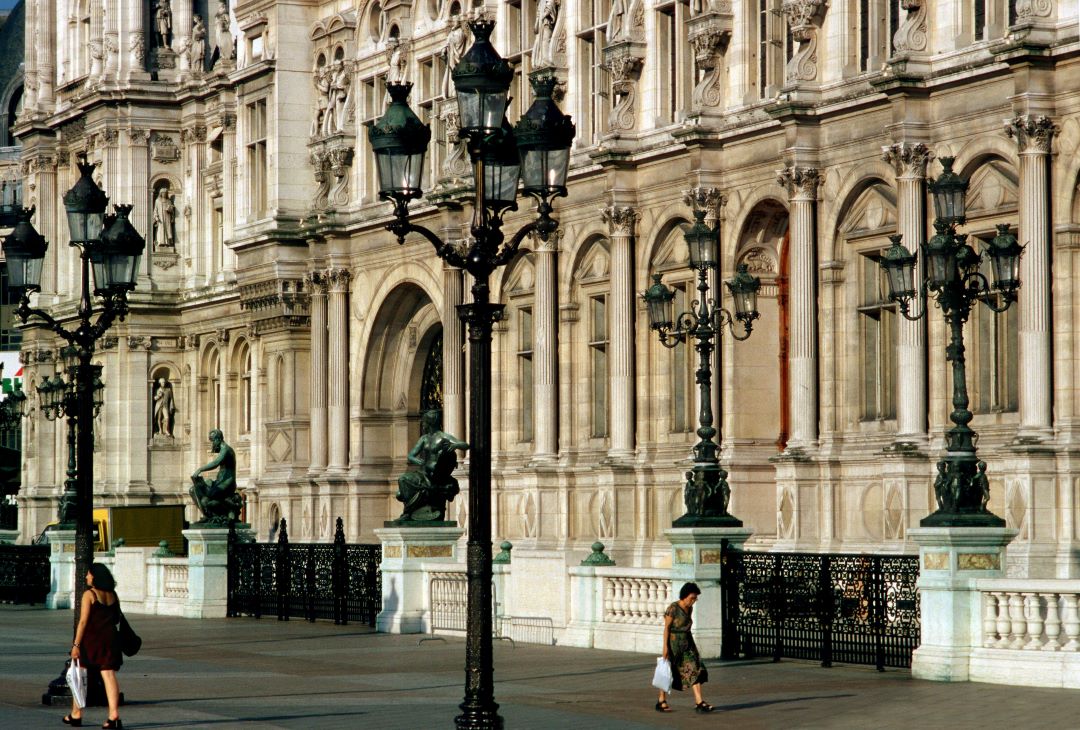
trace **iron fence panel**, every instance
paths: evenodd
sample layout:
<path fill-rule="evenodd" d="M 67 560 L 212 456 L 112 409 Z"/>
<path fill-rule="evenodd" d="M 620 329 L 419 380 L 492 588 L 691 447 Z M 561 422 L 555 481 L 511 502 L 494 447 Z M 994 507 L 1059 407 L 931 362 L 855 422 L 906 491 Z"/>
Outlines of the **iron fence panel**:
<path fill-rule="evenodd" d="M 0 602 L 36 604 L 44 601 L 50 589 L 50 579 L 49 545 L 0 545 Z"/>

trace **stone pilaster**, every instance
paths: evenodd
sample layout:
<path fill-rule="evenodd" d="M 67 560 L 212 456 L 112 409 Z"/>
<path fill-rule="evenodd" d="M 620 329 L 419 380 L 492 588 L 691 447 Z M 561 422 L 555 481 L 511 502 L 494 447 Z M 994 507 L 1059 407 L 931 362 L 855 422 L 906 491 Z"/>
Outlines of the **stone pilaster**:
<path fill-rule="evenodd" d="M 54 264 L 60 259 L 67 259 L 68 255 L 67 247 L 61 244 L 67 243 L 67 226 L 62 226 L 65 232 L 63 242 L 58 235 L 58 212 L 57 205 L 59 200 L 57 175 L 58 159 L 54 154 L 40 154 L 32 159 L 30 168 L 36 175 L 37 199 L 34 223 L 37 230 L 51 243 L 49 257 Z M 42 278 L 42 291 L 46 293 L 59 291 L 58 266 L 45 266 Z"/>
<path fill-rule="evenodd" d="M 33 112 L 37 106 L 37 82 L 38 78 L 37 61 L 37 47 L 38 41 L 36 19 L 38 15 L 38 4 L 33 2 L 27 2 L 24 7 L 24 57 L 23 105 L 25 112 Z"/>
<path fill-rule="evenodd" d="M 41 3 L 44 13 L 39 9 L 35 14 L 37 28 L 33 41 L 36 46 L 37 57 L 35 70 L 37 74 L 37 106 L 46 113 L 54 112 L 57 47 L 57 34 L 56 29 L 57 17 L 55 12 L 49 13 L 50 3 Z"/>
<path fill-rule="evenodd" d="M 466 433 L 464 333 L 464 326 L 457 314 L 457 307 L 463 303 L 463 270 L 443 264 L 443 429 L 464 441 Z"/>
<path fill-rule="evenodd" d="M 350 272 L 345 269 L 331 269 L 326 273 L 329 287 L 328 316 L 328 331 L 330 339 L 335 345 L 329 349 L 328 366 L 329 400 L 327 407 L 329 436 L 328 471 L 343 473 L 348 465 L 349 411 L 349 376 L 348 299 Z"/>
<path fill-rule="evenodd" d="M 788 442 L 787 450 L 805 450 L 814 446 L 818 436 L 817 323 L 816 298 L 817 293 L 815 212 L 818 189 L 822 180 L 818 170 L 814 168 L 790 166 L 778 172 L 777 182 L 787 190 L 790 203 L 790 314 L 789 318 L 791 395 L 790 412 L 791 435 Z"/>
<path fill-rule="evenodd" d="M 317 473 L 325 469 L 328 462 L 327 437 L 328 432 L 327 409 L 327 373 L 328 351 L 327 308 L 327 280 L 321 272 L 313 272 L 306 277 L 310 288 L 311 326 L 311 386 L 310 427 L 310 472 Z"/>
<path fill-rule="evenodd" d="M 924 445 L 927 437 L 926 356 L 926 326 L 924 320 L 913 321 L 900 317 L 898 323 L 897 354 L 897 443 Z M 911 252 L 919 252 L 925 242 L 925 194 L 924 190 L 927 164 L 933 155 L 925 144 L 904 142 L 883 147 L 883 157 L 895 170 L 897 187 L 898 231 L 903 237 L 903 243 Z M 922 311 L 922 303 L 917 297 L 912 303 L 911 315 L 916 316 Z M 915 284 L 917 291 L 922 283 L 921 267 L 916 267 Z"/>
<path fill-rule="evenodd" d="M 610 299 L 609 306 L 609 374 L 610 390 L 609 427 L 610 439 L 609 456 L 614 459 L 625 459 L 633 456 L 635 445 L 634 332 L 633 243 L 635 228 L 639 215 L 635 209 L 627 206 L 612 205 L 601 210 L 602 219 L 609 225 L 611 250 Z"/>
<path fill-rule="evenodd" d="M 1057 127 L 1048 117 L 1019 116 L 1006 122 L 1005 133 L 1017 140 L 1020 162 L 1019 238 L 1026 247 L 1020 261 L 1019 322 L 1019 371 L 1022 375 L 1019 395 L 1020 417 L 1018 439 L 1026 441 L 1041 441 L 1052 437 L 1052 405 L 1053 391 L 1052 358 L 1050 252 L 1051 241 L 1049 182 L 1049 165 L 1052 140 Z"/>
<path fill-rule="evenodd" d="M 558 244 L 561 237 L 558 232 L 546 242 L 538 240 L 535 252 L 536 276 L 534 307 L 534 455 L 537 460 L 551 460 L 558 456 L 558 354 L 556 277 Z"/>
<path fill-rule="evenodd" d="M 127 7 L 126 26 L 122 41 L 121 53 L 123 60 L 122 66 L 125 70 L 127 79 L 132 80 L 150 77 L 145 71 L 145 57 L 147 45 L 147 40 L 145 35 L 144 2 L 130 2 Z"/>

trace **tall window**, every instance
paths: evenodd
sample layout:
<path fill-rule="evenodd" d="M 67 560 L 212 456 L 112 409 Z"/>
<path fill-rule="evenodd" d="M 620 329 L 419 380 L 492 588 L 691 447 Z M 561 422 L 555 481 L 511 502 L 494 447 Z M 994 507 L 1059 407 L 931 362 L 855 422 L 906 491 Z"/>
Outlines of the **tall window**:
<path fill-rule="evenodd" d="M 517 353 L 520 408 L 519 432 L 521 441 L 532 441 L 534 437 L 534 396 L 533 363 L 533 315 L 531 307 L 520 307 L 518 311 L 518 349 Z"/>
<path fill-rule="evenodd" d="M 899 0 L 858 0 L 859 16 L 859 70 L 865 72 L 877 71 L 892 53 L 892 36 L 898 26 L 899 18 Z"/>
<path fill-rule="evenodd" d="M 581 91 L 579 110 L 575 118 L 580 142 L 587 146 L 596 143 L 599 136 L 605 132 L 611 103 L 611 84 L 609 72 L 604 68 L 602 50 L 605 43 L 605 32 L 610 6 L 610 0 L 580 0 L 580 19 L 577 36 L 579 65 L 578 72 L 578 87 Z"/>
<path fill-rule="evenodd" d="M 252 385 L 252 367 L 250 350 L 245 347 L 244 351 L 240 360 L 242 370 L 240 371 L 239 387 L 240 433 L 245 434 L 250 433 L 251 429 Z"/>
<path fill-rule="evenodd" d="M 608 323 L 606 301 L 606 294 L 589 297 L 589 354 L 591 385 L 591 435 L 598 438 L 607 436 L 609 432 L 608 419 L 608 384 L 609 380 L 608 357 Z"/>
<path fill-rule="evenodd" d="M 858 308 L 859 318 L 860 345 L 862 352 L 862 416 L 864 420 L 878 420 L 895 418 L 896 412 L 895 392 L 896 386 L 896 305 L 888 300 L 885 276 L 878 262 L 881 252 L 876 250 L 859 256 L 860 267 L 860 304 Z"/>
<path fill-rule="evenodd" d="M 689 8 L 684 0 L 670 0 L 657 5 L 657 27 L 658 55 L 660 59 L 658 84 L 659 98 L 659 118 L 669 124 L 677 121 L 679 113 L 690 109 L 694 74 L 694 56 L 686 30 L 686 21 L 689 16 Z"/>
<path fill-rule="evenodd" d="M 385 76 L 374 76 L 361 81 L 361 123 L 366 124 L 374 121 L 382 115 L 385 106 L 384 101 L 387 95 Z M 366 202 L 372 202 L 377 199 L 378 187 L 374 155 L 364 155 L 360 157 L 365 167 L 364 190 Z"/>
<path fill-rule="evenodd" d="M 247 144 L 247 163 L 250 188 L 250 212 L 255 219 L 267 215 L 268 202 L 267 115 L 267 101 L 264 97 L 248 105 Z"/>
<path fill-rule="evenodd" d="M 420 61 L 419 68 L 418 88 L 416 92 L 418 115 L 423 122 L 431 126 L 435 143 L 430 147 L 422 185 L 423 189 L 430 189 L 444 158 L 445 134 L 442 129 L 442 122 L 435 117 L 435 99 L 441 92 L 441 69 L 443 65 L 441 57 L 433 56 Z"/>
<path fill-rule="evenodd" d="M 20 351 L 22 341 L 22 332 L 15 321 L 14 312 L 20 301 L 20 292 L 10 287 L 9 283 L 7 265 L 0 266 L 0 351 Z M 8 377 L 14 377 L 14 372 L 4 374 Z"/>
<path fill-rule="evenodd" d="M 536 13 L 536 0 L 506 0 L 506 14 L 507 52 L 505 56 L 514 68 L 514 76 L 510 91 L 511 102 L 507 112 L 508 118 L 513 119 L 518 117 L 527 109 L 532 97 L 528 74 L 532 70 L 531 53 L 534 40 L 534 28 Z"/>
<path fill-rule="evenodd" d="M 671 404 L 672 432 L 686 432 L 694 430 L 694 398 L 695 374 L 693 342 L 690 341 L 671 349 L 671 384 L 670 391 L 672 395 Z M 673 302 L 675 315 L 689 310 L 692 298 L 688 293 L 693 285 L 689 282 L 674 283 L 675 298 Z"/>
<path fill-rule="evenodd" d="M 757 60 L 757 77 L 756 82 L 760 99 L 768 99 L 774 97 L 784 82 L 785 63 L 792 58 L 794 44 L 788 25 L 782 13 L 780 0 L 756 0 L 757 8 L 757 20 L 755 30 L 755 40 Z"/>
<path fill-rule="evenodd" d="M 967 342 L 967 372 L 969 376 L 970 409 L 976 413 L 1015 412 L 1018 408 L 1018 307 L 1014 304 L 1005 313 L 997 314 L 979 302 L 973 305 L 965 335 Z M 992 281 L 992 275 L 989 262 L 983 261 L 982 274 Z M 984 247 L 977 242 L 972 242 L 978 251 Z"/>

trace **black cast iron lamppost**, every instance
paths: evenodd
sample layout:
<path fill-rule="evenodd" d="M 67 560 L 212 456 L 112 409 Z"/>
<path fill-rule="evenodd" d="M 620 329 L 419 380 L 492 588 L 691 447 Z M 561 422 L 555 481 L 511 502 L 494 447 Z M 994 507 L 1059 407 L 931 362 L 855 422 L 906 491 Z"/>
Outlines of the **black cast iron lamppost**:
<path fill-rule="evenodd" d="M 101 402 L 100 367 L 92 364 L 95 343 L 117 319 L 123 320 L 128 311 L 126 295 L 135 286 L 138 263 L 146 243 L 128 219 L 132 206 L 116 204 L 114 215 L 106 215 L 108 198 L 92 179 L 93 165 L 82 159 L 78 164 L 80 178 L 64 196 L 70 234 L 70 245 L 80 248 L 81 270 L 81 289 L 75 329 L 69 330 L 45 311 L 30 306 L 29 295 L 40 290 L 43 264 L 48 244 L 30 223 L 34 209 L 23 209 L 19 222 L 3 244 L 11 287 L 23 290 L 17 313 L 24 324 L 34 316 L 72 348 L 64 354 L 74 378 L 66 382 L 58 376 L 47 382 L 41 394 L 44 408 L 52 410 L 54 419 L 63 410 L 77 427 L 77 451 L 74 496 L 74 507 L 61 503 L 61 522 L 75 521 L 75 623 L 85 584 L 85 577 L 93 558 L 93 416 Z M 91 293 L 101 300 L 100 309 L 95 316 Z M 91 292 L 90 269 L 93 273 L 94 287 Z M 73 474 L 69 457 L 69 480 Z"/>
<path fill-rule="evenodd" d="M 566 195 L 569 153 L 575 130 L 571 119 L 560 111 L 551 96 L 557 81 L 548 75 L 531 78 L 536 100 L 513 128 L 505 117 L 513 71 L 507 61 L 500 57 L 489 41 L 495 22 L 477 19 L 469 24 L 475 40 L 452 72 L 459 107 L 460 135 L 466 143 L 474 169 L 475 196 L 470 240 L 460 247 L 448 245 L 432 231 L 409 220 L 408 202 L 422 196 L 421 183 L 430 130 L 406 105 L 411 83 L 387 85 L 391 101 L 385 115 L 369 126 L 369 139 L 375 154 L 381 198 L 394 203 L 394 220 L 386 226 L 403 244 L 407 233 L 418 233 L 429 241 L 440 258 L 472 275 L 472 302 L 458 306 L 459 316 L 467 326 L 470 349 L 470 445 L 467 568 L 468 581 L 465 697 L 455 721 L 458 728 L 495 728 L 503 726 L 494 697 L 492 655 L 492 559 L 490 497 L 491 465 L 491 337 L 493 324 L 501 318 L 504 306 L 490 302 L 489 279 L 492 272 L 512 259 L 522 241 L 533 232 L 545 241 L 558 226 L 552 216 L 551 198 Z M 501 229 L 505 211 L 516 210 L 519 178 L 523 192 L 537 200 L 537 220 L 527 223 L 507 242 Z"/>
<path fill-rule="evenodd" d="M 718 228 L 711 228 L 704 223 L 705 211 L 695 210 L 695 224 L 683 228 L 689 251 L 689 269 L 697 271 L 699 298 L 691 304 L 691 310 L 674 315 L 673 306 L 675 293 L 662 283 L 660 274 L 653 275 L 654 283 L 642 296 L 647 304 L 651 328 L 657 331 L 661 344 L 670 349 L 693 338 L 700 359 L 695 379 L 700 389 L 699 440 L 693 449 L 694 463 L 684 489 L 685 514 L 673 522 L 674 527 L 741 527 L 743 522 L 728 512 L 730 489 L 727 480 L 728 473 L 719 464 L 718 428 L 713 427 L 711 367 L 710 358 L 714 348 L 713 339 L 721 337 L 725 325 L 736 340 L 745 340 L 751 335 L 753 321 L 759 317 L 756 299 L 761 280 L 749 274 L 745 264 L 740 264 L 734 277 L 725 283 L 734 299 L 734 314 L 720 306 L 717 300 L 709 298 L 708 271 L 717 268 Z M 737 333 L 733 324 L 737 320 L 742 323 L 743 333 Z"/>
<path fill-rule="evenodd" d="M 938 509 L 920 521 L 923 527 L 1003 527 L 1006 521 L 988 511 L 989 489 L 985 463 L 976 458 L 977 433 L 968 426 L 972 419 L 967 389 L 963 327 L 975 303 L 980 301 L 995 312 L 1003 312 L 1016 300 L 1019 287 L 1019 260 L 1023 249 L 1006 224 L 997 225 L 998 235 L 986 244 L 982 255 L 967 243 L 967 235 L 956 233 L 956 226 L 965 223 L 967 181 L 952 171 L 953 157 L 941 157 L 944 172 L 928 186 L 933 197 L 937 216 L 934 225 L 936 233 L 922 248 L 927 271 L 925 281 L 917 289 L 914 276 L 917 259 L 901 243 L 901 235 L 890 236 L 892 244 L 880 262 L 885 271 L 890 300 L 897 302 L 902 315 L 909 320 L 921 319 L 927 311 L 925 304 L 929 294 L 935 297 L 950 328 L 950 342 L 946 349 L 946 358 L 953 366 L 952 426 L 946 434 L 946 455 L 937 464 L 938 473 L 934 485 Z M 990 262 L 992 282 L 979 270 L 984 258 Z M 910 315 L 910 302 L 917 297 L 922 305 L 917 315 Z"/>

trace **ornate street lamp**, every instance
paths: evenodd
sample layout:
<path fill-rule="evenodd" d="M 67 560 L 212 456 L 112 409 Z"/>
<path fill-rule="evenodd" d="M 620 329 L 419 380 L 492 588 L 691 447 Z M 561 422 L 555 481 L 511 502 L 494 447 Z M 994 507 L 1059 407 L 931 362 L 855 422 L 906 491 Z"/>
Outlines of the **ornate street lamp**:
<path fill-rule="evenodd" d="M 66 381 L 58 375 L 39 386 L 44 410 L 55 418 L 64 412 L 69 418 L 69 456 L 68 483 L 75 489 L 66 492 L 60 506 L 60 522 L 75 524 L 75 624 L 85 584 L 85 577 L 93 558 L 93 416 L 102 404 L 101 367 L 91 364 L 96 343 L 117 319 L 123 320 L 128 310 L 126 296 L 135 286 L 139 260 L 146 243 L 127 219 L 131 206 L 116 206 L 116 216 L 106 216 L 108 198 L 91 177 L 95 166 L 82 158 L 78 163 L 80 177 L 63 198 L 69 226 L 71 245 L 80 249 L 81 271 L 80 297 L 74 330 L 66 328 L 47 312 L 30 306 L 30 293 L 40 291 L 43 264 L 48 244 L 29 222 L 34 210 L 27 211 L 3 244 L 9 268 L 9 284 L 23 291 L 16 313 L 24 324 L 33 316 L 73 348 L 65 352 L 70 378 Z M 63 674 L 50 685 L 50 694 L 65 695 Z M 74 469 L 70 451 L 74 431 L 76 448 Z M 96 318 L 91 293 L 101 300 Z M 93 267 L 94 287 L 90 283 L 91 263 Z"/>
<path fill-rule="evenodd" d="M 931 294 L 935 297 L 950 328 L 950 342 L 946 349 L 946 358 L 953 366 L 952 426 L 946 434 L 946 455 L 937 464 L 938 473 L 934 485 L 938 509 L 920 521 L 922 526 L 973 527 L 1003 527 L 1006 521 L 988 511 L 989 485 L 984 463 L 976 458 L 977 433 L 968 426 L 974 416 L 969 409 L 963 326 L 977 300 L 999 314 L 1016 301 L 1019 286 L 1019 259 L 1023 249 L 1007 225 L 998 225 L 998 234 L 979 255 L 967 242 L 967 235 L 956 233 L 956 226 L 965 222 L 967 181 L 952 171 L 953 157 L 942 157 L 944 173 L 928 185 L 936 210 L 935 235 L 922 247 L 927 269 L 925 280 L 918 289 L 913 282 L 917 259 L 901 243 L 901 235 L 890 236 L 892 244 L 879 263 L 885 269 L 890 300 L 897 302 L 902 315 L 911 321 L 924 317 L 928 308 L 921 306 L 919 315 L 910 315 L 910 303 L 917 297 L 922 305 Z M 992 279 L 988 279 L 979 269 L 985 256 L 990 263 Z"/>
<path fill-rule="evenodd" d="M 504 306 L 490 302 L 489 278 L 494 270 L 510 261 L 527 235 L 535 234 L 545 241 L 558 226 L 551 216 L 551 199 L 566 194 L 569 153 L 575 127 L 550 98 L 555 80 L 549 77 L 532 78 L 536 99 L 514 129 L 505 118 L 513 69 L 493 48 L 489 39 L 495 23 L 480 19 L 469 23 L 475 41 L 452 72 L 459 108 L 460 131 L 474 167 L 474 207 L 470 240 L 462 247 L 450 246 L 432 231 L 409 220 L 408 202 L 421 196 L 423 161 L 431 132 L 406 105 L 411 84 L 388 84 L 391 101 L 384 116 L 369 126 L 369 138 L 376 158 L 380 198 L 394 202 L 394 219 L 386 227 L 403 244 L 408 233 L 417 233 L 428 240 L 442 259 L 472 275 L 472 302 L 458 306 L 458 314 L 467 327 L 470 346 L 470 418 L 469 519 L 467 557 L 468 579 L 465 697 L 455 721 L 459 728 L 494 728 L 503 725 L 494 698 L 492 656 L 490 479 L 491 475 L 491 337 L 493 324 L 501 318 Z M 524 184 L 523 192 L 537 200 L 537 216 L 506 241 L 501 229 L 505 212 L 516 209 L 519 177 Z"/>
<path fill-rule="evenodd" d="M 743 522 L 728 512 L 730 493 L 726 471 L 720 467 L 718 455 L 718 429 L 713 426 L 711 354 L 714 348 L 713 340 L 721 336 L 725 326 L 736 340 L 746 340 L 751 334 L 753 321 L 759 317 L 756 299 L 761 280 L 749 274 L 745 264 L 740 264 L 734 277 L 725 283 L 733 298 L 734 314 L 709 297 L 708 271 L 717 267 L 719 229 L 706 226 L 704 210 L 695 210 L 695 223 L 683 229 L 689 250 L 690 268 L 698 273 L 698 300 L 692 303 L 690 310 L 675 315 L 673 311 L 674 292 L 664 285 L 659 274 L 653 275 L 654 283 L 642 296 L 647 305 L 651 328 L 657 331 L 661 344 L 670 349 L 693 338 L 700 359 L 695 378 L 700 387 L 699 442 L 693 447 L 694 465 L 688 474 L 683 494 L 687 513 L 672 522 L 674 527 L 741 527 Z M 734 326 L 736 320 L 742 324 L 742 333 L 737 332 Z"/>

